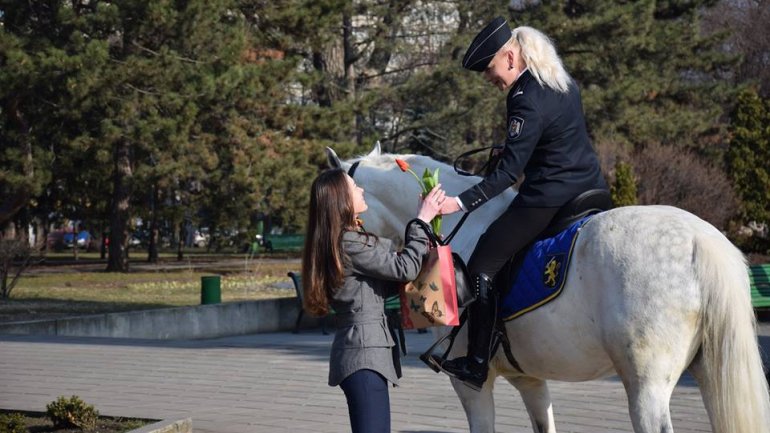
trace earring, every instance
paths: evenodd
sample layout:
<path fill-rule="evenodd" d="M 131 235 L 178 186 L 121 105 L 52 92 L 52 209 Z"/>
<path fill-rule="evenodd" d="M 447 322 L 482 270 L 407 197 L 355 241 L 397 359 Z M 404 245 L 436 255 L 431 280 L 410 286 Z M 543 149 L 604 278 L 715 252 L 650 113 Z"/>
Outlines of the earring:
<path fill-rule="evenodd" d="M 510 64 L 508 70 L 512 70 L 513 68 L 512 64 L 511 66 Z"/>

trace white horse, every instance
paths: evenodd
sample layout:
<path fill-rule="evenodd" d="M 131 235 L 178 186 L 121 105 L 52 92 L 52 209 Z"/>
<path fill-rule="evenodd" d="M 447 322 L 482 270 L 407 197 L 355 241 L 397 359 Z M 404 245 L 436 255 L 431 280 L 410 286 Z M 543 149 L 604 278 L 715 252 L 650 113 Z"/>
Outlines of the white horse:
<path fill-rule="evenodd" d="M 525 375 L 515 369 L 500 350 L 490 362 L 489 377 L 479 393 L 451 379 L 468 417 L 471 432 L 494 432 L 493 384 L 495 376 L 502 376 L 519 390 L 536 433 L 555 433 L 553 411 L 546 380 L 587 381 L 618 374 L 626 390 L 633 429 L 637 433 L 673 433 L 669 408 L 671 393 L 685 369 L 697 379 L 714 433 L 770 433 L 770 401 L 756 337 L 756 326 L 750 300 L 749 279 L 744 256 L 717 229 L 695 216 L 677 208 L 665 206 L 634 206 L 618 208 L 595 216 L 580 230 L 563 293 L 551 303 L 504 324 L 514 355 Z M 440 181 L 449 195 L 456 195 L 481 179 L 457 176 L 449 166 L 422 156 L 381 154 L 378 146 L 368 155 L 342 163 L 329 148 L 329 163 L 348 170 L 353 162 L 359 161 L 353 179 L 365 189 L 369 210 L 363 216 L 367 229 L 382 236 L 401 240 L 405 223 L 415 215 L 419 188 L 413 176 L 400 172 L 393 159 L 405 159 L 419 176 L 425 168 L 440 168 Z M 452 242 L 452 248 L 467 260 L 479 238 L 489 224 L 506 209 L 516 193 L 512 189 L 473 212 Z M 450 358 L 466 353 L 467 333 L 460 333 Z M 445 217 L 444 232 L 448 233 L 459 218 L 456 214 Z"/>

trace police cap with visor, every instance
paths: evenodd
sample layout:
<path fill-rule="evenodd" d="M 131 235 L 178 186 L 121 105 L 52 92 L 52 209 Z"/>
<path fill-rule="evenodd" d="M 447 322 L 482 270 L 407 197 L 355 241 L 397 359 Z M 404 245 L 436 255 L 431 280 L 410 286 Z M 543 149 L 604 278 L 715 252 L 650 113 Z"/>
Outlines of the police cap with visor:
<path fill-rule="evenodd" d="M 476 36 L 467 50 L 463 59 L 462 64 L 463 68 L 479 72 L 483 72 L 487 67 L 494 56 L 501 47 L 510 40 L 512 33 L 507 23 L 503 17 L 497 17 L 483 28 L 480 33 Z"/>

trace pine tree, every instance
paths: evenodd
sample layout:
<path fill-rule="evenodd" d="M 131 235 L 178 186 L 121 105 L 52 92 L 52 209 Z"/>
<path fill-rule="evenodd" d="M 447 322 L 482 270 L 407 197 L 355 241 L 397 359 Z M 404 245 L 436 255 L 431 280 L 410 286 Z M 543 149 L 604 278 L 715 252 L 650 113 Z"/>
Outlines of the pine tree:
<path fill-rule="evenodd" d="M 615 179 L 611 187 L 611 194 L 613 203 L 615 207 L 636 205 L 638 203 L 637 194 L 637 189 L 636 180 L 634 175 L 632 166 L 626 162 L 618 161 L 615 167 Z"/>
<path fill-rule="evenodd" d="M 26 194 L 27 199 L 22 202 L 26 214 L 39 218 L 45 226 L 50 215 L 62 215 L 70 209 L 87 207 L 88 203 L 80 193 L 85 189 L 67 188 L 71 179 L 89 175 L 82 167 L 91 167 L 91 174 L 99 169 L 95 164 L 78 164 L 89 151 L 89 142 L 72 139 L 78 131 L 90 129 L 93 125 L 84 123 L 85 117 L 81 111 L 71 109 L 81 98 L 83 90 L 92 86 L 106 57 L 106 41 L 86 37 L 82 29 L 86 24 L 82 15 L 86 6 L 68 3 L 65 7 L 55 1 L 45 5 L 29 2 L 5 2 L 0 2 L 0 98 L 3 114 L 0 118 L 0 139 L 3 143 L 3 178 L 2 182 L 3 197 L 15 197 Z M 25 220 L 18 225 L 25 226 L 31 221 Z M 77 166 L 77 173 L 67 170 Z"/>
<path fill-rule="evenodd" d="M 731 118 L 730 128 L 732 136 L 726 157 L 729 171 L 738 192 L 742 199 L 742 215 L 748 221 L 770 223 L 770 154 L 770 99 L 762 99 L 752 90 L 746 90 L 740 94 L 737 104 Z"/>
<path fill-rule="evenodd" d="M 541 29 L 554 40 L 568 70 L 581 87 L 588 125 L 593 135 L 632 147 L 651 142 L 678 145 L 696 149 L 705 145 L 704 137 L 724 132 L 719 120 L 724 108 L 735 94 L 735 89 L 723 80 L 723 74 L 738 61 L 718 49 L 724 34 L 703 36 L 700 20 L 701 10 L 714 4 L 708 0 L 681 2 L 646 0 L 627 2 L 600 0 L 589 2 L 545 2 L 512 17 L 515 25 L 528 25 Z"/>

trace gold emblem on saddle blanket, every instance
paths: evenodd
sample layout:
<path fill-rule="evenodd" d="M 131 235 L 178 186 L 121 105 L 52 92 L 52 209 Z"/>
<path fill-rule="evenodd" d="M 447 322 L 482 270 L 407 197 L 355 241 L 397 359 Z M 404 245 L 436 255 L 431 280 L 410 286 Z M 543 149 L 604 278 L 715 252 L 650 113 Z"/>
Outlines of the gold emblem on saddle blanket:
<path fill-rule="evenodd" d="M 555 256 L 546 264 L 544 274 L 544 284 L 549 287 L 552 288 L 556 286 L 558 274 L 561 266 L 561 262 L 559 262 Z"/>

